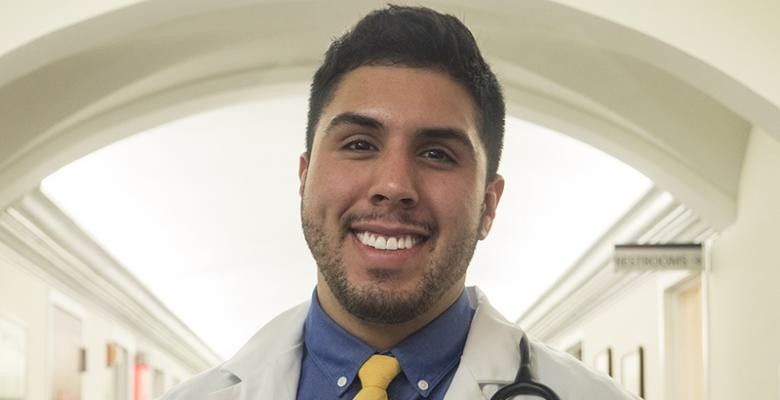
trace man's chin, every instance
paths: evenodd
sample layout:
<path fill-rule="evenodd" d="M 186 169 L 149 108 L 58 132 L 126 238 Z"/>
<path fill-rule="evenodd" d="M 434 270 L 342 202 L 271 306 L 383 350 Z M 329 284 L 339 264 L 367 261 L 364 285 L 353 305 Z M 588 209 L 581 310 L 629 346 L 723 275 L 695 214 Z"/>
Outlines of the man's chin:
<path fill-rule="evenodd" d="M 419 279 L 410 279 L 402 276 L 396 271 L 380 268 L 367 270 L 360 279 L 354 279 L 349 282 L 349 286 L 355 289 L 356 292 L 376 295 L 386 297 L 410 298 L 419 297 L 422 291 L 422 284 Z"/>
<path fill-rule="evenodd" d="M 411 321 L 429 309 L 431 300 L 425 293 L 418 288 L 412 289 L 406 289 L 401 285 L 384 282 L 375 282 L 360 288 L 351 287 L 346 290 L 331 288 L 336 298 L 347 311 L 354 316 L 366 322 L 386 324 L 397 324 Z"/>

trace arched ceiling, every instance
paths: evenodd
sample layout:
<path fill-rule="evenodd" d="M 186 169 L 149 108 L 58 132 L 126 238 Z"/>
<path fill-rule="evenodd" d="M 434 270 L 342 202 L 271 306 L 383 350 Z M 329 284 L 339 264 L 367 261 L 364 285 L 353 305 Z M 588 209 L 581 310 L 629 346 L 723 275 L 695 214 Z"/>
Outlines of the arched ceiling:
<path fill-rule="evenodd" d="M 3 116 L 0 126 L 0 205 L 5 205 L 36 186 L 45 176 L 76 158 L 127 135 L 199 111 L 244 99 L 268 84 L 308 80 L 330 40 L 379 3 L 351 1 L 321 3 L 315 1 L 271 2 L 249 1 L 143 2 L 91 19 L 47 35 L 0 58 L 0 110 Z M 629 163 L 698 212 L 711 224 L 721 229 L 733 221 L 742 160 L 750 126 L 747 118 L 735 112 L 731 97 L 711 98 L 712 89 L 689 77 L 698 70 L 721 80 L 710 80 L 723 93 L 748 92 L 729 77 L 687 55 L 638 32 L 549 1 L 426 2 L 435 7 L 462 17 L 474 32 L 505 87 L 510 112 L 588 142 Z"/>

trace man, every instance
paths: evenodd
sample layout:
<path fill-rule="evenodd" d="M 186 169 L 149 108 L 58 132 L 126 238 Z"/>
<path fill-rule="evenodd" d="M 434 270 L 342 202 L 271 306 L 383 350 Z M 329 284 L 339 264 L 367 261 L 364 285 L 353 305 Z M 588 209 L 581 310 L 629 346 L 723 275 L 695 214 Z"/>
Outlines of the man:
<path fill-rule="evenodd" d="M 328 49 L 324 63 L 315 74 L 311 90 L 306 152 L 300 158 L 301 219 L 306 239 L 318 266 L 318 283 L 310 302 L 280 315 L 261 330 L 234 358 L 172 390 L 165 399 L 485 399 L 514 380 L 521 360 L 519 344 L 524 332 L 498 315 L 476 288 L 464 288 L 465 274 L 478 240 L 487 238 L 505 182 L 497 172 L 503 138 L 504 104 L 500 88 L 467 28 L 455 18 L 426 9 L 391 6 L 368 15 Z M 532 342 L 530 359 L 533 377 L 556 391 L 561 399 L 626 399 L 631 397 L 604 378 L 589 371 L 572 358 Z M 374 372 L 384 379 L 374 382 Z"/>

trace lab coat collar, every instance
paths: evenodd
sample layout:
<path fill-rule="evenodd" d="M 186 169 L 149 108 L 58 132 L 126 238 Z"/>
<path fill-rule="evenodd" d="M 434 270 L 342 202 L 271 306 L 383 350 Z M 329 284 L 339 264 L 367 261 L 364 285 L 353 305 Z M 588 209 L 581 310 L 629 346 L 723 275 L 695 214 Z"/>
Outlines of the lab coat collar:
<path fill-rule="evenodd" d="M 483 389 L 484 385 L 494 384 L 502 386 L 513 382 L 520 364 L 519 343 L 523 333 L 521 329 L 508 321 L 495 309 L 490 305 L 485 295 L 477 287 L 470 287 L 466 289 L 473 306 L 477 309 L 465 347 L 461 362 L 445 399 L 452 400 L 487 398 Z"/>
<path fill-rule="evenodd" d="M 300 371 L 303 348 L 303 328 L 309 305 L 307 301 L 273 320 L 244 346 L 238 353 L 219 368 L 222 373 L 231 375 L 236 383 L 208 395 L 209 400 L 234 400 L 295 399 Z M 491 306 L 482 292 L 474 287 L 468 287 L 467 294 L 472 306 L 476 311 L 460 363 L 446 396 L 445 400 L 471 400 L 488 398 L 483 386 L 492 384 L 503 385 L 513 382 L 520 362 L 518 344 L 523 333 L 516 325 L 510 323 Z"/>
<path fill-rule="evenodd" d="M 257 334 L 232 358 L 223 364 L 220 370 L 235 377 L 237 383 L 209 395 L 208 400 L 239 399 L 243 400 L 268 399 L 294 399 L 297 391 L 298 379 L 303 349 L 303 323 L 309 307 L 309 301 L 279 316 L 270 322 Z M 268 332 L 284 332 L 284 335 L 269 335 Z"/>

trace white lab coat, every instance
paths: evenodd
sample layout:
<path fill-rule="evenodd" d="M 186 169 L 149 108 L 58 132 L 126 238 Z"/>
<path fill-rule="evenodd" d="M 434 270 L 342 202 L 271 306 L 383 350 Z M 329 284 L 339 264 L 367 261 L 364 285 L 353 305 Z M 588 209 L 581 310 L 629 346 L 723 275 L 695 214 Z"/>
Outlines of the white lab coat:
<path fill-rule="evenodd" d="M 294 400 L 296 396 L 303 348 L 303 325 L 310 305 L 305 303 L 283 313 L 267 324 L 232 358 L 221 365 L 207 371 L 172 389 L 161 400 Z M 484 295 L 477 288 L 471 287 L 466 289 L 476 311 L 464 349 L 461 361 L 444 400 L 487 400 L 502 386 L 513 382 L 520 363 L 519 342 L 523 334 L 520 328 L 504 319 L 488 302 Z M 607 377 L 592 371 L 569 355 L 531 341 L 533 377 L 556 391 L 561 400 L 587 399 L 616 400 L 635 399 L 632 395 L 619 388 Z"/>

